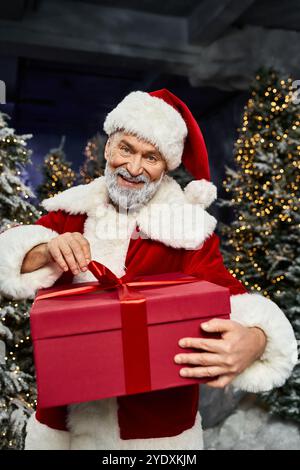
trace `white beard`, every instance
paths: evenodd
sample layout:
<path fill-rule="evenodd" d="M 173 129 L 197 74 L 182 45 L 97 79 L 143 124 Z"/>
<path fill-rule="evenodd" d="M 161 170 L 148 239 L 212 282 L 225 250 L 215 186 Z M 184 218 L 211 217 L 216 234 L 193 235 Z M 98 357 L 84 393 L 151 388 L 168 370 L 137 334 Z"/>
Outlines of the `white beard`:
<path fill-rule="evenodd" d="M 137 209 L 146 204 L 153 197 L 161 183 L 164 173 L 164 171 L 158 181 L 151 182 L 149 178 L 145 175 L 140 175 L 136 177 L 132 177 L 128 171 L 123 167 L 117 168 L 114 172 L 111 168 L 107 161 L 104 174 L 109 195 L 113 203 L 122 209 L 133 210 Z M 117 181 L 117 176 L 120 175 L 135 182 L 144 182 L 143 186 L 140 189 L 120 187 Z"/>

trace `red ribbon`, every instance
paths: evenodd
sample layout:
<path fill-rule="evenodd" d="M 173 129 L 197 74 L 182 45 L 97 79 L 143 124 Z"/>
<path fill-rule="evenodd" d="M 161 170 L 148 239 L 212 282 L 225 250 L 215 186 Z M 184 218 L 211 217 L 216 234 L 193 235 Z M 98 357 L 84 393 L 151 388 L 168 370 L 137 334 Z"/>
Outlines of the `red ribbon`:
<path fill-rule="evenodd" d="M 72 295 L 83 294 L 103 290 L 117 288 L 120 302 L 121 312 L 122 335 L 125 381 L 126 393 L 128 394 L 145 392 L 151 390 L 151 381 L 150 364 L 149 345 L 147 325 L 147 319 L 146 298 L 139 292 L 135 289 L 136 287 L 159 286 L 164 286 L 178 284 L 182 284 L 199 281 L 198 279 L 184 278 L 173 280 L 147 281 L 129 281 L 127 275 L 119 278 L 104 265 L 93 260 L 88 264 L 88 268 L 96 278 L 99 284 L 93 285 L 75 286 L 67 289 L 63 289 L 52 292 L 37 295 L 36 300 Z"/>

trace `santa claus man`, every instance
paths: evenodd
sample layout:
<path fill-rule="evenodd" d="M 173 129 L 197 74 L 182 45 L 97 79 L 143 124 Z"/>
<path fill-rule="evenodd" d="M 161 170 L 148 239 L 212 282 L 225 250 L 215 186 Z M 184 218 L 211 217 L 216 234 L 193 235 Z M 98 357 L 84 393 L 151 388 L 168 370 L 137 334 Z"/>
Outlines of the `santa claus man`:
<path fill-rule="evenodd" d="M 257 293 L 251 293 L 225 269 L 219 249 L 219 240 L 214 231 L 218 221 L 205 210 L 216 197 L 216 189 L 210 180 L 207 152 L 201 132 L 189 109 L 180 99 L 166 89 L 150 92 L 135 91 L 130 93 L 105 117 L 104 128 L 109 137 L 105 147 L 106 173 L 89 184 L 74 187 L 42 202 L 48 212 L 33 225 L 19 226 L 10 229 L 0 235 L 0 288 L 2 293 L 13 298 L 33 298 L 37 289 L 67 282 L 79 282 L 96 280 L 86 266 L 92 259 L 104 264 L 119 277 L 126 273 L 132 276 L 182 271 L 230 289 L 231 320 L 213 320 L 202 326 L 206 331 L 221 333 L 221 339 L 181 338 L 182 353 L 174 357 L 174 361 L 183 365 L 179 373 L 184 377 L 210 377 L 210 387 L 224 387 L 230 383 L 242 390 L 254 392 L 265 391 L 282 385 L 289 376 L 297 360 L 297 345 L 291 325 L 284 314 L 274 302 Z M 38 407 L 27 423 L 26 449 L 185 449 L 198 450 L 203 448 L 201 418 L 198 410 L 199 386 L 193 385 L 48 409 Z M 195 178 L 184 190 L 167 174 L 182 162 Z M 185 347 L 194 348 L 200 352 L 185 353 Z"/>

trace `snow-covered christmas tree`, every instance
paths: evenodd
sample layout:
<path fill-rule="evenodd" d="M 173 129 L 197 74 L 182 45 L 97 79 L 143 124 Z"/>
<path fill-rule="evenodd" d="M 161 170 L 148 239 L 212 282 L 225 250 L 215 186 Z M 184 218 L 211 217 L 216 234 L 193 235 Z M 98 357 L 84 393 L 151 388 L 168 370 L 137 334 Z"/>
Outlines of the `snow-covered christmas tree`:
<path fill-rule="evenodd" d="M 37 193 L 41 201 L 42 200 L 51 197 L 73 186 L 76 181 L 76 175 L 71 167 L 71 163 L 66 160 L 64 149 L 65 138 L 63 136 L 60 145 L 58 148 L 51 149 L 44 159 L 44 163 L 42 168 L 43 180 L 37 189 Z"/>
<path fill-rule="evenodd" d="M 232 207 L 233 220 L 229 226 L 220 223 L 222 238 L 222 249 L 225 262 L 232 274 L 242 280 L 249 290 L 263 295 L 277 303 L 291 322 L 299 343 L 300 337 L 300 217 L 299 213 L 300 179 L 300 106 L 295 99 L 291 78 L 281 77 L 275 71 L 260 69 L 252 86 L 251 97 L 245 107 L 242 124 L 235 147 L 235 168 L 226 168 L 225 189 L 232 199 L 218 201 L 221 207 Z M 300 364 L 295 367 L 292 375 L 285 385 L 270 392 L 261 394 L 258 398 L 268 406 L 271 413 L 300 422 Z"/>
<path fill-rule="evenodd" d="M 5 449 L 13 448 L 18 449 L 22 448 L 24 443 L 25 427 L 26 422 L 35 407 L 36 394 L 31 342 L 29 324 L 29 310 L 32 302 L 25 300 L 15 301 L 0 295 L 0 448 Z M 9 117 L 0 112 L 0 233 L 16 225 L 33 223 L 40 215 L 33 205 L 31 201 L 34 196 L 31 190 L 21 179 L 24 167 L 30 160 L 31 151 L 27 147 L 27 141 L 32 135 L 17 135 L 14 130 L 7 125 Z"/>

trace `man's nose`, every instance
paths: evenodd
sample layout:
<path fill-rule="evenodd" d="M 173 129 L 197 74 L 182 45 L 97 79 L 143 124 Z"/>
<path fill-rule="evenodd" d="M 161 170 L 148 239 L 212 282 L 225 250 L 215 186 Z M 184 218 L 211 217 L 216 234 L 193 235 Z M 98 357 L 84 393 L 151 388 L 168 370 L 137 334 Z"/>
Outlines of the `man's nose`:
<path fill-rule="evenodd" d="M 138 158 L 133 158 L 127 165 L 127 169 L 130 173 L 133 176 L 137 176 L 143 173 L 143 170 L 141 158 L 137 157 Z"/>

